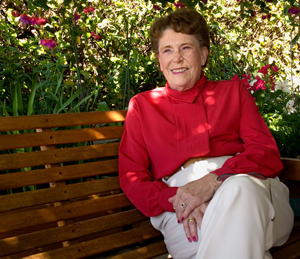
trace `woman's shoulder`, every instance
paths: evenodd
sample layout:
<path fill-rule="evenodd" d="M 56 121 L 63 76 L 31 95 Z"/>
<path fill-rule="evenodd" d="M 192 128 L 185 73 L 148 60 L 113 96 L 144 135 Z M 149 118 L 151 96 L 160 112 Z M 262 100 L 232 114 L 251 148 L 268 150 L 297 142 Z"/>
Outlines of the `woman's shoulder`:
<path fill-rule="evenodd" d="M 215 80 L 209 81 L 207 81 L 207 84 L 211 86 L 220 87 L 240 87 L 242 85 L 240 81 L 238 80 L 228 79 L 230 80 L 219 80 L 213 81 Z"/>
<path fill-rule="evenodd" d="M 158 87 L 156 88 L 142 92 L 139 93 L 134 96 L 133 98 L 137 100 L 146 99 L 150 99 L 162 97 L 166 95 L 166 87 Z"/>

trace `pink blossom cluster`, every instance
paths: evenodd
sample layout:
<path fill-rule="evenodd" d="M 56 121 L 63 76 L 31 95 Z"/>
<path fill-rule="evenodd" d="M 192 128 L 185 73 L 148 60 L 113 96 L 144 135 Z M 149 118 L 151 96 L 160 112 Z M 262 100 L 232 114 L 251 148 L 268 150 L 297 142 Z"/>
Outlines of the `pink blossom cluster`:
<path fill-rule="evenodd" d="M 288 9 L 288 12 L 291 14 L 298 15 L 300 11 L 299 9 L 295 7 L 292 7 Z"/>
<path fill-rule="evenodd" d="M 181 8 L 185 8 L 186 5 L 179 2 L 175 2 L 177 3 L 174 3 L 174 5 L 177 9 Z"/>
<path fill-rule="evenodd" d="M 44 25 L 49 22 L 47 19 L 39 17 L 37 17 L 34 15 L 31 17 L 27 14 L 26 13 L 21 15 L 16 11 L 12 11 L 12 15 L 15 17 L 19 17 L 20 15 L 20 21 L 22 22 L 24 29 L 26 25 Z M 46 37 L 40 41 L 41 45 L 48 47 L 52 50 L 50 51 L 53 52 L 53 48 L 56 47 L 57 44 L 56 43 L 52 38 L 48 39 Z"/>
<path fill-rule="evenodd" d="M 52 48 L 56 47 L 56 42 L 51 38 L 47 40 L 45 36 L 44 39 L 41 40 L 41 45 L 49 47 L 50 49 L 54 49 Z"/>
<path fill-rule="evenodd" d="M 57 44 L 56 43 L 53 39 L 52 41 L 52 38 L 47 39 L 45 36 L 44 39 L 42 39 L 40 43 L 41 43 L 41 45 L 48 47 L 52 50 L 50 51 L 53 52 L 53 48 L 56 47 Z"/>
<path fill-rule="evenodd" d="M 89 13 L 94 11 L 95 9 L 95 8 L 91 6 L 87 8 L 87 7 L 82 11 L 85 13 Z"/>
<path fill-rule="evenodd" d="M 154 4 L 153 7 L 154 10 L 160 11 L 161 9 L 161 7 L 159 6 Z"/>
<path fill-rule="evenodd" d="M 91 34 L 91 38 L 92 37 L 97 40 L 101 39 L 101 36 L 100 35 L 96 35 L 94 30 L 93 32 L 92 30 Z"/>
<path fill-rule="evenodd" d="M 261 19 L 262 17 L 262 20 L 268 19 L 269 21 L 271 17 L 271 14 L 266 14 L 268 15 L 262 15 Z"/>
<path fill-rule="evenodd" d="M 75 22 L 80 19 L 81 15 L 80 15 L 76 13 L 74 13 L 74 16 L 73 21 Z"/>
<path fill-rule="evenodd" d="M 274 76 L 279 70 L 277 66 L 275 65 L 271 67 L 270 65 L 266 65 L 261 68 L 258 72 L 264 75 L 262 77 L 258 75 L 256 76 L 254 81 L 251 84 L 251 74 L 245 75 L 247 74 L 242 74 L 242 78 L 240 78 L 236 75 L 231 79 L 235 80 L 238 80 L 242 82 L 249 90 L 253 90 L 255 92 L 259 90 L 266 90 L 268 86 L 269 86 L 271 90 L 274 90 L 275 88 Z"/>
<path fill-rule="evenodd" d="M 92 6 L 90 6 L 85 8 L 84 8 L 83 12 L 86 14 L 91 13 L 96 9 Z M 73 21 L 75 22 L 81 18 L 81 15 L 77 13 L 74 13 L 74 16 Z"/>
<path fill-rule="evenodd" d="M 34 15 L 31 17 L 26 14 L 22 14 L 20 18 L 20 19 L 23 24 L 23 26 L 26 26 L 27 24 L 36 25 L 36 24 L 39 25 L 44 25 L 50 22 L 47 19 L 39 17 L 39 18 Z M 16 12 L 15 15 L 13 14 L 16 18 Z"/>
<path fill-rule="evenodd" d="M 12 11 L 11 14 L 15 17 L 19 17 L 20 15 L 21 14 L 17 11 Z"/>

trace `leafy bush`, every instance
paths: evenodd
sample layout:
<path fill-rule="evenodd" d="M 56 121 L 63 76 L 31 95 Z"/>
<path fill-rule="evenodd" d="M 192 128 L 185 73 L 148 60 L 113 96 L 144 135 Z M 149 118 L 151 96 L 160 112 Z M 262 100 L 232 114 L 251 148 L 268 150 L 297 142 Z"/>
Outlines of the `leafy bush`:
<path fill-rule="evenodd" d="M 273 82 L 260 78 L 269 85 L 266 89 L 251 90 L 253 95 L 283 154 L 290 156 L 299 155 L 299 144 L 294 140 L 295 146 L 287 144 L 290 139 L 299 139 L 297 129 L 299 125 L 299 80 L 300 76 L 299 31 L 298 1 L 292 0 L 283 1 L 273 0 L 232 1 L 218 0 L 185 1 L 172 3 L 165 1 L 123 1 L 109 0 L 101 1 L 43 0 L 17 1 L 2 1 L 0 17 L 0 112 L 2 116 L 39 114 L 101 110 L 106 102 L 110 109 L 122 109 L 126 107 L 130 98 L 139 92 L 163 85 L 166 81 L 156 65 L 154 56 L 151 52 L 149 37 L 149 28 L 155 18 L 177 8 L 191 7 L 201 12 L 208 22 L 210 28 L 211 44 L 211 56 L 209 65 L 204 72 L 209 80 L 232 79 L 235 75 L 243 80 L 248 77 L 247 82 L 253 84 L 257 76 L 261 76 L 260 69 L 266 65 L 275 66 L 279 69 Z M 291 86 L 283 90 L 271 89 L 273 83 L 279 85 L 284 83 Z M 287 107 L 294 108 L 288 112 Z"/>

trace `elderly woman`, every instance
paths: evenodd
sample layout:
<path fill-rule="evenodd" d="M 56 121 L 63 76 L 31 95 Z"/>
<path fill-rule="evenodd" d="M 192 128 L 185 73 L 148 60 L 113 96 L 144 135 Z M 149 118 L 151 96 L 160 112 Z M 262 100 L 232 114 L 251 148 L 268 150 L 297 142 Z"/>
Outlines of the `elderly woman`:
<path fill-rule="evenodd" d="M 138 94 L 131 99 L 125 124 L 125 129 L 119 151 L 120 184 L 125 193 L 141 212 L 150 217 L 154 227 L 162 232 L 168 250 L 173 258 L 184 259 L 198 258 L 205 259 L 249 259 L 272 258 L 268 250 L 273 246 L 281 245 L 288 239 L 293 223 L 293 213 L 289 205 L 287 188 L 277 177 L 283 168 L 277 146 L 246 87 L 238 81 L 208 81 L 202 71 L 207 62 L 210 49 L 209 34 L 206 22 L 196 10 L 180 9 L 158 19 L 151 26 L 150 33 L 153 50 L 159 61 L 160 68 L 167 80 L 166 86 Z"/>

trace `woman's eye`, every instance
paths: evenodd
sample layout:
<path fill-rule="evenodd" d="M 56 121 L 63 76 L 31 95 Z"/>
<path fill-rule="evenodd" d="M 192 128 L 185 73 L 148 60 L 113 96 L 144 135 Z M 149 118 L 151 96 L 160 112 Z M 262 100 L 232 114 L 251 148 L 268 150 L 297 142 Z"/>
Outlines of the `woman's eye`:
<path fill-rule="evenodd" d="M 170 51 L 170 49 L 166 49 L 162 52 L 165 53 L 171 52 Z"/>
<path fill-rule="evenodd" d="M 185 50 L 186 49 L 190 49 L 190 46 L 184 46 L 183 49 Z"/>

